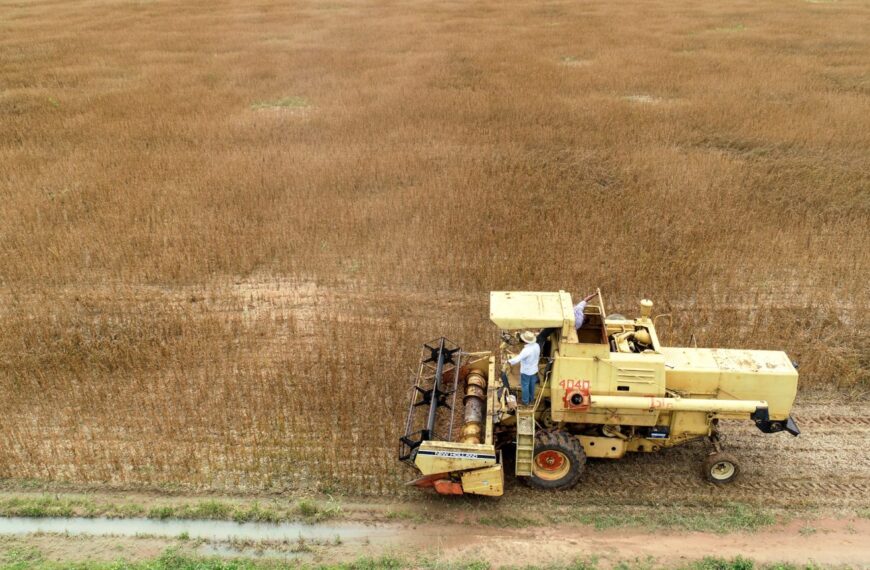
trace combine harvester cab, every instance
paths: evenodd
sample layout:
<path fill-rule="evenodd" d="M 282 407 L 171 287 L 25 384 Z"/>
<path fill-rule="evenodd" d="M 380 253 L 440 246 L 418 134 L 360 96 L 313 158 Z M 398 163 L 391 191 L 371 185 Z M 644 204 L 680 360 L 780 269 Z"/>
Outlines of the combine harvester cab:
<path fill-rule="evenodd" d="M 796 367 L 782 351 L 661 347 L 656 331 L 651 302 L 643 299 L 638 319 L 606 315 L 600 290 L 596 302 L 586 306 L 581 327 L 575 330 L 574 305 L 568 292 L 491 292 L 490 319 L 501 331 L 498 378 L 495 355 L 488 353 L 464 353 L 444 338 L 426 345 L 413 391 L 400 458 L 415 467 L 424 475 L 412 483 L 446 494 L 472 493 L 500 496 L 503 482 L 501 450 L 507 444 L 515 444 L 515 474 L 536 488 L 558 490 L 573 487 L 580 479 L 587 457 L 619 459 L 629 452 L 653 452 L 703 438 L 710 446 L 702 465 L 702 474 L 715 485 L 733 481 L 740 471 L 736 458 L 723 451 L 719 420 L 751 420 L 764 434 L 785 431 L 798 436 L 799 431 L 790 414 L 796 394 L 798 377 Z M 516 407 L 514 395 L 522 392 L 518 367 L 506 363 L 522 349 L 519 332 L 533 330 L 541 350 L 534 404 Z M 456 442 L 453 438 L 456 400 L 461 391 L 464 422 Z"/>
<path fill-rule="evenodd" d="M 492 411 L 498 390 L 490 381 L 494 376 L 495 369 L 494 358 L 490 352 L 466 353 L 448 339 L 443 337 L 423 345 L 423 352 L 411 392 L 409 409 L 404 434 L 400 439 L 399 459 L 417 469 L 423 476 L 408 483 L 421 487 L 433 487 L 438 493 L 452 495 L 471 494 L 499 496 L 503 493 L 504 476 L 499 454 L 494 444 Z M 458 406 L 463 410 L 458 414 Z"/>

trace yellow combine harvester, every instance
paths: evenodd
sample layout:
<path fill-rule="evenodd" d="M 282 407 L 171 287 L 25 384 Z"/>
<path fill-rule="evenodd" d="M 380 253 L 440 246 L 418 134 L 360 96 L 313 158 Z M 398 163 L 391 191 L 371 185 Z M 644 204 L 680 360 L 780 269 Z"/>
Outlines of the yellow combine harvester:
<path fill-rule="evenodd" d="M 505 454 L 515 448 L 515 473 L 537 489 L 567 489 L 578 483 L 588 457 L 619 459 L 629 452 L 652 452 L 700 439 L 707 439 L 711 448 L 702 465 L 705 478 L 718 485 L 732 481 L 740 471 L 736 459 L 723 451 L 719 433 L 719 419 L 752 420 L 763 433 L 800 433 L 790 415 L 797 388 L 797 369 L 784 352 L 773 351 L 662 347 L 657 336 L 650 301 L 641 301 L 641 315 L 636 319 L 606 315 L 600 291 L 596 302 L 586 306 L 582 326 L 576 330 L 572 299 L 567 292 L 491 292 L 490 318 L 501 330 L 502 341 L 498 355 L 488 352 L 468 353 L 444 338 L 426 344 L 412 391 L 410 408 L 400 446 L 400 458 L 423 474 L 411 484 L 433 488 L 441 494 L 474 494 L 499 496 L 503 493 Z M 521 390 L 518 368 L 503 364 L 520 351 L 519 331 L 534 330 L 540 350 L 538 389 L 533 404 L 516 406 L 516 396 Z"/>

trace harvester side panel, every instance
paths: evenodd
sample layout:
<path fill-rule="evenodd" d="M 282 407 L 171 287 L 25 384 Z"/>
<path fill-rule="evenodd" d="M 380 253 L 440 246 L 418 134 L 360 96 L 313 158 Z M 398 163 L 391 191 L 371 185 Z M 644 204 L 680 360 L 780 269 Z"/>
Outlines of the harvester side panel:
<path fill-rule="evenodd" d="M 606 352 L 606 345 L 575 345 L 571 352 L 577 356 L 560 356 L 556 359 L 550 384 L 550 395 L 553 420 L 574 423 L 609 424 L 644 426 L 654 426 L 658 420 L 658 409 L 632 409 L 617 407 L 610 409 L 590 409 L 579 411 L 571 408 L 567 401 L 580 382 L 584 389 L 587 382 L 594 402 L 595 395 L 640 396 L 661 397 L 665 395 L 664 359 L 658 354 L 623 354 Z M 562 350 L 571 345 L 562 345 Z"/>
<path fill-rule="evenodd" d="M 774 351 L 693 348 L 661 348 L 667 367 L 667 388 L 690 397 L 735 400 L 764 400 L 768 403 L 770 420 L 786 420 L 796 397 L 798 373 L 784 352 Z"/>

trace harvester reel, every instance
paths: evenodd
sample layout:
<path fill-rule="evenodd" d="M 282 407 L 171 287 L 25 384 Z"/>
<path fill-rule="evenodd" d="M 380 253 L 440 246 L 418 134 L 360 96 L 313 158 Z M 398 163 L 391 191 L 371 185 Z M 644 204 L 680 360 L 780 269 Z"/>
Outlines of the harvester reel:
<path fill-rule="evenodd" d="M 537 431 L 532 469 L 532 476 L 528 478 L 528 483 L 535 488 L 551 490 L 561 490 L 568 489 L 576 485 L 585 468 L 586 456 L 579 439 L 564 430 Z"/>

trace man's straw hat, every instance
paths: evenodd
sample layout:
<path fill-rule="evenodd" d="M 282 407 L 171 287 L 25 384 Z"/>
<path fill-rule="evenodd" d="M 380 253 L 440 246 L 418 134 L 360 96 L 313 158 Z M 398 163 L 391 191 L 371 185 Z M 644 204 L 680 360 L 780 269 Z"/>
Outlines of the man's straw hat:
<path fill-rule="evenodd" d="M 533 332 L 529 331 L 524 331 L 520 336 L 521 340 L 522 340 L 527 344 L 531 343 L 536 342 L 536 336 Z"/>

